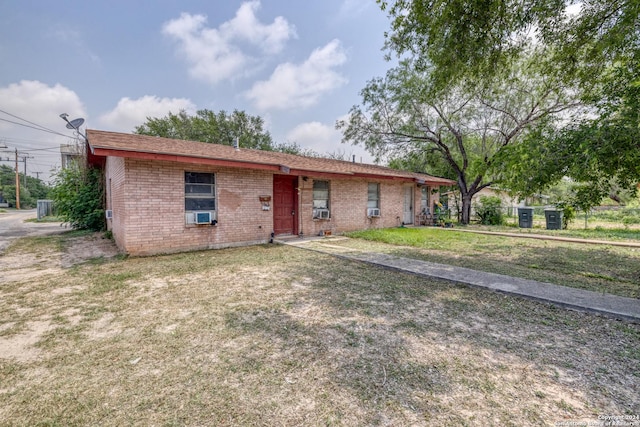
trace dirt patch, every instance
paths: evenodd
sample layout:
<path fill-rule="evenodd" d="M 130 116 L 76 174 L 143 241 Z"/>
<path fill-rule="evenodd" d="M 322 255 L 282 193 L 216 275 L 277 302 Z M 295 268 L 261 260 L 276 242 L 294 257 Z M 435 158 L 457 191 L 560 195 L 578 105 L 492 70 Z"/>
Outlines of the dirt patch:
<path fill-rule="evenodd" d="M 26 362 L 34 360 L 39 357 L 41 352 L 38 348 L 34 347 L 45 333 L 51 329 L 51 323 L 48 321 L 35 321 L 26 323 L 26 331 L 18 334 L 7 337 L 0 337 L 0 359 L 13 359 L 22 362 Z"/>
<path fill-rule="evenodd" d="M 64 269 L 89 260 L 103 258 L 111 258 L 118 255 L 119 251 L 113 241 L 104 237 L 101 233 L 96 233 L 85 236 L 72 238 L 68 240 L 67 246 L 61 258 L 60 264 Z"/>
<path fill-rule="evenodd" d="M 9 247 L 6 252 L 0 255 L 0 284 L 19 281 L 32 281 L 39 278 L 56 275 L 73 266 L 91 260 L 112 258 L 120 253 L 112 240 L 104 238 L 102 233 L 93 233 L 88 235 L 62 238 L 62 250 L 47 240 L 35 238 L 27 238 L 27 242 L 31 239 L 36 239 L 30 244 L 15 244 Z M 57 292 L 66 292 L 62 288 Z"/>
<path fill-rule="evenodd" d="M 114 322 L 115 316 L 113 313 L 107 313 L 99 319 L 92 324 L 90 329 L 87 333 L 87 336 L 91 339 L 97 340 L 109 338 L 113 337 L 117 335 L 122 332 L 121 326 Z"/>

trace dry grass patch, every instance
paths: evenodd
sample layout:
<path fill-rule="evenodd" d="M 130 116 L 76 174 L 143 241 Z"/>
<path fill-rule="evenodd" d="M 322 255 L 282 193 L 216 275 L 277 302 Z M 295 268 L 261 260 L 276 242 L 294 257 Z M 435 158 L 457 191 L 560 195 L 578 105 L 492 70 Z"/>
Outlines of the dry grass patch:
<path fill-rule="evenodd" d="M 7 425 L 547 425 L 567 419 L 596 419 L 599 414 L 638 414 L 640 410 L 640 327 L 519 299 L 384 270 L 284 246 L 253 247 L 87 264 L 60 270 L 57 275 L 0 284 L 0 346 L 32 332 L 23 349 L 33 356 L 27 359 L 0 353 L 0 420 Z"/>

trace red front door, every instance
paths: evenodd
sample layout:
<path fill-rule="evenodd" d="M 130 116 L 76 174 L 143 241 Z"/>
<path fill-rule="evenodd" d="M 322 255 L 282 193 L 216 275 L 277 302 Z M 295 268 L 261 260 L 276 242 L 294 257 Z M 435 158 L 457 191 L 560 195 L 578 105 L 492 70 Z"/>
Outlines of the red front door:
<path fill-rule="evenodd" d="M 274 231 L 275 235 L 293 235 L 297 234 L 297 220 L 298 216 L 297 207 L 297 194 L 296 190 L 297 178 L 286 175 L 274 175 L 273 182 L 273 191 L 274 199 L 273 204 L 274 226 Z"/>

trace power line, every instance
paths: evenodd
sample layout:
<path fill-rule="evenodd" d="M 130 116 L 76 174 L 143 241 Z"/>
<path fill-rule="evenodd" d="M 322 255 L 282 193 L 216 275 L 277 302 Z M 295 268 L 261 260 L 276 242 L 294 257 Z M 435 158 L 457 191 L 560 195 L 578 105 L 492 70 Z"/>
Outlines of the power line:
<path fill-rule="evenodd" d="M 30 144 L 24 143 L 18 143 L 14 142 L 9 138 L 0 137 L 0 142 L 6 145 L 8 144 L 14 146 L 20 147 L 23 151 L 56 151 L 60 149 L 61 144 L 57 144 L 52 146 L 50 145 L 43 148 L 32 148 L 34 144 L 41 143 L 44 141 L 34 141 Z M 66 144 L 69 145 L 71 144 Z"/>
<path fill-rule="evenodd" d="M 9 143 L 17 145 L 32 145 L 36 144 L 41 145 L 42 143 L 46 143 L 51 144 L 54 139 L 49 137 L 45 137 L 48 139 L 31 139 L 17 138 L 6 136 L 0 136 L 0 140 L 6 143 Z M 68 136 L 64 137 L 71 143 L 79 138 Z M 54 140 L 60 141 L 60 139 L 56 139 Z M 48 145 L 52 147 L 54 146 Z"/>
<path fill-rule="evenodd" d="M 63 136 L 68 136 L 63 134 L 45 127 L 36 123 L 30 121 L 10 113 L 0 109 L 0 113 L 1 112 L 15 118 L 23 121 L 34 126 L 28 126 L 21 123 L 10 121 L 6 119 L 0 119 L 1 120 L 27 127 L 46 132 Z"/>
<path fill-rule="evenodd" d="M 33 149 L 26 148 L 28 149 L 22 149 L 21 151 L 25 152 L 44 151 L 59 151 L 60 149 L 60 147 L 53 147 L 49 148 L 45 148 Z"/>

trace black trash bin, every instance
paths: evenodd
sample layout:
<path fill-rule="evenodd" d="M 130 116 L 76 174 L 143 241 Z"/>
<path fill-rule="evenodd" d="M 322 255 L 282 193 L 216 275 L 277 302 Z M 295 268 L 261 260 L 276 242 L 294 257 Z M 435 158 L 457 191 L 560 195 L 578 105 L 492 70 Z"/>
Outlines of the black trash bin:
<path fill-rule="evenodd" d="M 551 230 L 562 230 L 562 225 L 563 211 L 555 209 L 545 209 L 546 229 Z"/>
<path fill-rule="evenodd" d="M 533 228 L 533 215 L 534 209 L 527 207 L 519 207 L 518 210 L 519 228 Z"/>

